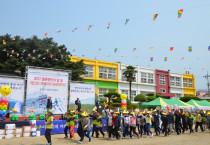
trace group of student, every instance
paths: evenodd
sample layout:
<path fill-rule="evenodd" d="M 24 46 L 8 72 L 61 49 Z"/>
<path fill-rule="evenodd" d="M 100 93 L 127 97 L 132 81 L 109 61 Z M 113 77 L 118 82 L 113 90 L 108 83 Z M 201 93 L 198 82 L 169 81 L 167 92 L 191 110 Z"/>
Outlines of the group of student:
<path fill-rule="evenodd" d="M 151 111 L 145 110 L 144 112 L 136 111 L 135 112 L 123 111 L 117 112 L 107 110 L 103 113 L 105 113 L 106 124 L 103 124 L 101 115 L 98 112 L 94 111 L 89 114 L 84 111 L 77 114 L 73 111 L 66 112 L 66 126 L 64 130 L 65 136 L 64 138 L 68 138 L 67 131 L 69 129 L 71 139 L 75 139 L 74 129 L 77 125 L 77 132 L 80 137 L 79 143 L 83 143 L 84 138 L 85 136 L 89 138 L 89 143 L 91 143 L 91 139 L 95 133 L 97 139 L 101 135 L 105 138 L 105 134 L 103 131 L 103 127 L 106 127 L 107 132 L 109 141 L 112 137 L 116 140 L 123 139 L 128 136 L 131 140 L 135 135 L 138 139 L 146 135 L 148 136 L 146 138 L 153 137 L 153 132 L 151 131 L 151 127 L 154 127 L 155 135 L 158 136 L 162 134 L 167 136 L 175 132 L 179 135 L 189 129 L 191 135 L 194 131 L 193 126 L 195 122 L 195 131 L 197 132 L 199 126 L 202 132 L 203 132 L 207 126 L 210 129 L 210 123 L 209 121 L 206 127 L 207 118 L 210 119 L 210 112 L 206 113 L 202 110 L 200 111 L 196 111 L 195 114 L 189 111 L 185 112 L 184 113 L 183 109 L 174 111 L 170 111 L 166 113 L 161 110 L 156 110 Z M 46 127 L 48 135 L 45 135 L 48 141 L 48 145 L 52 145 L 51 141 L 50 132 L 49 126 L 52 127 L 52 115 L 49 111 L 49 115 L 46 123 L 48 127 Z M 91 127 L 93 127 L 92 134 L 91 133 Z M 91 118 L 92 124 L 90 121 Z"/>

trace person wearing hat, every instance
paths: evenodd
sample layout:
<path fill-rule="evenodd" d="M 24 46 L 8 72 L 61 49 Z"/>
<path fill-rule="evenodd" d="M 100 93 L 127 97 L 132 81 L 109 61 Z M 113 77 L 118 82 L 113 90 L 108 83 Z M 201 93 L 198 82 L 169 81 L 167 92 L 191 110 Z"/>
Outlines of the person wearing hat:
<path fill-rule="evenodd" d="M 54 119 L 52 110 L 50 109 L 48 112 L 48 116 L 47 116 L 45 124 L 46 124 L 45 138 L 47 139 L 48 143 L 47 145 L 52 145 L 51 138 L 51 133 L 53 126 L 53 121 Z"/>
<path fill-rule="evenodd" d="M 96 128 L 97 130 L 96 125 L 96 113 L 98 112 L 94 111 L 89 115 L 92 119 L 92 128 L 93 126 L 92 135 L 93 138 L 94 134 L 95 132 L 96 134 Z"/>
<path fill-rule="evenodd" d="M 145 117 L 144 117 L 146 121 L 146 128 L 147 134 L 147 138 L 149 138 L 149 134 L 152 138 L 153 137 L 153 133 L 151 131 L 151 126 L 152 116 L 150 114 L 152 113 L 149 111 L 147 111 Z"/>
<path fill-rule="evenodd" d="M 162 121 L 163 123 L 163 133 L 165 133 L 165 136 L 169 135 L 168 128 L 169 128 L 168 125 L 169 123 L 168 122 L 167 113 L 162 113 L 163 115 Z"/>
<path fill-rule="evenodd" d="M 128 114 L 130 113 L 128 111 L 124 111 L 123 114 L 124 114 L 123 121 L 123 135 L 122 139 L 124 139 L 126 135 L 130 135 L 129 129 L 130 123 L 130 118 Z"/>
<path fill-rule="evenodd" d="M 175 129 L 177 133 L 177 135 L 180 135 L 181 131 L 181 116 L 178 110 L 176 112 L 175 110 L 174 120 L 175 124 L 174 122 L 175 126 Z"/>
<path fill-rule="evenodd" d="M 130 137 L 132 140 L 132 131 L 134 135 L 135 134 L 138 138 L 139 140 L 139 134 L 137 134 L 136 129 L 136 117 L 134 112 L 131 113 L 130 122 Z"/>
<path fill-rule="evenodd" d="M 198 129 L 198 126 L 200 126 L 202 133 L 204 131 L 202 125 L 202 118 L 201 114 L 197 111 L 196 112 L 196 124 L 195 129 L 197 133 Z"/>
<path fill-rule="evenodd" d="M 114 112 L 115 115 L 114 120 L 114 127 L 113 131 L 115 135 L 115 139 L 118 140 L 120 136 L 119 132 L 121 127 L 119 114 L 121 113 L 119 112 Z"/>
<path fill-rule="evenodd" d="M 115 135 L 113 131 L 113 127 L 114 123 L 113 125 L 114 121 L 113 123 L 114 117 L 116 115 L 112 114 L 115 113 L 111 110 L 112 111 L 106 111 L 107 120 L 107 124 L 108 128 L 107 127 L 108 136 L 108 140 L 112 139 L 111 138 L 112 133 L 114 137 L 114 135 Z"/>
<path fill-rule="evenodd" d="M 208 128 L 210 131 L 210 111 L 207 112 L 207 118 Z"/>
<path fill-rule="evenodd" d="M 173 116 L 172 111 L 169 111 L 169 114 L 167 115 L 168 119 L 169 127 L 169 134 L 171 135 L 174 128 L 173 123 L 174 125 L 174 114 Z"/>
<path fill-rule="evenodd" d="M 71 139 L 75 139 L 74 130 L 74 128 L 76 124 L 75 120 L 76 122 L 75 111 L 71 111 L 70 114 L 71 112 L 69 120 L 70 131 Z"/>
<path fill-rule="evenodd" d="M 91 143 L 91 134 L 90 133 L 91 129 L 89 116 L 87 112 L 83 112 L 81 115 L 85 118 L 82 118 L 82 122 L 81 120 L 82 124 L 83 132 L 81 136 L 81 138 L 78 142 L 81 144 L 82 144 L 85 136 L 87 136 L 89 139 L 89 143 Z"/>
<path fill-rule="evenodd" d="M 153 114 L 152 119 L 154 123 L 154 127 L 156 135 L 157 136 L 161 135 L 160 134 L 160 130 L 159 126 L 160 124 L 159 120 L 160 120 L 159 114 L 157 114 L 157 110 L 155 110 L 157 109 L 153 110 Z"/>
<path fill-rule="evenodd" d="M 190 134 L 193 133 L 193 128 L 192 130 L 193 124 L 193 122 L 196 121 L 194 117 L 195 116 L 193 116 L 191 111 L 189 111 L 187 115 L 185 112 L 185 116 L 188 118 L 188 122 L 187 122 L 189 126 L 190 132 Z"/>
<path fill-rule="evenodd" d="M 66 126 L 64 130 L 65 137 L 63 138 L 68 138 L 67 131 L 68 130 L 70 129 L 70 124 L 69 126 L 70 119 L 69 121 L 70 117 L 71 117 L 69 112 L 67 112 L 65 113 L 66 117 Z"/>
<path fill-rule="evenodd" d="M 96 116 L 96 138 L 98 138 L 99 134 L 99 130 L 103 136 L 103 139 L 105 135 L 103 131 L 102 130 L 102 119 L 99 113 L 97 113 Z"/>

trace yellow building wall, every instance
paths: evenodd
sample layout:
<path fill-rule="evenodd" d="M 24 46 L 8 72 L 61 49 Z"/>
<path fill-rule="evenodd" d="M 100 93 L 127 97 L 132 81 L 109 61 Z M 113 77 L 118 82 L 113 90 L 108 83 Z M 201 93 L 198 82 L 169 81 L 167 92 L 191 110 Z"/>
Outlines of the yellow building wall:
<path fill-rule="evenodd" d="M 103 61 L 91 59 L 77 57 L 71 56 L 70 58 L 72 59 L 69 61 L 76 62 L 83 60 L 84 64 L 87 65 L 92 65 L 93 67 L 93 78 L 88 78 L 83 76 L 83 79 L 86 80 L 104 81 L 109 82 L 113 82 L 118 83 L 118 63 L 115 63 Z M 99 78 L 99 67 L 115 68 L 116 70 L 116 78 L 115 80 L 103 79 Z M 99 95 L 99 88 L 96 87 L 96 91 L 95 89 L 97 95 Z M 107 74 L 108 76 L 108 71 Z M 116 91 L 118 91 L 117 89 Z"/>
<path fill-rule="evenodd" d="M 183 74 L 183 79 L 187 79 L 187 87 L 184 87 L 183 91 L 184 89 L 184 95 L 191 96 L 189 95 L 194 96 L 196 96 L 196 88 L 195 79 L 195 75 L 187 74 Z M 189 87 L 189 79 L 192 79 L 193 87 L 191 87 L 193 88 Z"/>

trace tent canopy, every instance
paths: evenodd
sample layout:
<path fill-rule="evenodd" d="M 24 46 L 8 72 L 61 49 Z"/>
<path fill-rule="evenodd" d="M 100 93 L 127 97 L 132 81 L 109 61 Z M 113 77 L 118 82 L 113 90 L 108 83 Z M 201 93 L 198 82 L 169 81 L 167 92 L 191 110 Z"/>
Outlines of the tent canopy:
<path fill-rule="evenodd" d="M 156 99 L 152 101 L 142 104 L 141 103 L 141 107 L 153 107 L 160 106 L 164 106 L 168 105 L 163 99 L 159 97 L 159 98 Z"/>
<path fill-rule="evenodd" d="M 189 106 L 193 106 L 193 105 L 186 103 L 176 98 L 172 99 L 163 99 L 167 104 L 171 106 L 175 106 L 175 105 L 184 107 Z"/>
<path fill-rule="evenodd" d="M 210 108 L 210 103 L 209 102 L 205 100 L 199 101 L 200 100 L 195 100 L 191 99 L 191 100 L 187 102 L 189 104 L 195 106 L 207 106 L 208 107 L 209 106 Z"/>

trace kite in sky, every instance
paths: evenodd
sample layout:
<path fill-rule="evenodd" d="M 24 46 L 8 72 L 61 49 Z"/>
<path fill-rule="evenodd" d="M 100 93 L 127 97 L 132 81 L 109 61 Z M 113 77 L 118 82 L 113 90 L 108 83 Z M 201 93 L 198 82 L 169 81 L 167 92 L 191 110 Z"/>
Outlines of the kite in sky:
<path fill-rule="evenodd" d="M 135 56 L 136 60 L 138 57 L 139 56 Z"/>
<path fill-rule="evenodd" d="M 173 51 L 174 47 L 170 47 L 170 51 Z"/>
<path fill-rule="evenodd" d="M 167 57 L 166 58 L 165 56 L 164 61 L 167 61 Z"/>
<path fill-rule="evenodd" d="M 181 60 L 184 60 L 184 57 L 182 57 Z"/>
<path fill-rule="evenodd" d="M 12 40 L 15 40 L 15 38 L 12 38 Z"/>
<path fill-rule="evenodd" d="M 37 50 L 33 50 L 33 53 L 37 52 L 35 51 Z"/>
<path fill-rule="evenodd" d="M 183 9 L 179 9 L 181 10 L 178 10 L 178 18 L 181 18 L 183 11 Z"/>
<path fill-rule="evenodd" d="M 73 49 L 72 52 L 75 52 L 75 49 Z"/>
<path fill-rule="evenodd" d="M 132 50 L 135 51 L 137 49 L 135 48 Z"/>
<path fill-rule="evenodd" d="M 101 48 L 99 48 L 98 51 L 99 53 L 101 50 Z"/>
<path fill-rule="evenodd" d="M 109 22 L 107 26 L 107 29 L 109 29 L 111 24 L 111 22 Z"/>
<path fill-rule="evenodd" d="M 122 54 L 120 57 L 124 57 Z"/>
<path fill-rule="evenodd" d="M 130 19 L 126 19 L 125 24 L 126 26 L 127 24 L 128 23 Z"/>
<path fill-rule="evenodd" d="M 61 58 L 63 58 L 63 55 L 61 55 Z"/>
<path fill-rule="evenodd" d="M 59 30 L 55 33 L 60 33 L 62 31 L 60 30 Z"/>
<path fill-rule="evenodd" d="M 188 51 L 191 52 L 192 52 L 192 46 L 190 46 L 189 48 L 188 46 Z"/>
<path fill-rule="evenodd" d="M 46 37 L 48 33 L 44 33 L 43 36 Z"/>
<path fill-rule="evenodd" d="M 153 57 L 150 57 L 150 61 L 153 61 Z"/>
<path fill-rule="evenodd" d="M 148 49 L 152 50 L 155 48 L 151 47 Z"/>
<path fill-rule="evenodd" d="M 153 21 L 155 21 L 158 15 L 159 14 L 154 14 L 153 19 Z"/>
<path fill-rule="evenodd" d="M 78 29 L 76 28 L 75 28 L 71 31 L 74 32 Z"/>
<path fill-rule="evenodd" d="M 42 54 L 38 54 L 38 59 L 41 55 Z"/>
<path fill-rule="evenodd" d="M 114 50 L 114 53 L 116 53 L 118 49 L 116 47 Z"/>
<path fill-rule="evenodd" d="M 89 31 L 91 29 L 92 25 L 89 25 L 88 30 Z"/>
<path fill-rule="evenodd" d="M 4 40 L 3 39 L 3 44 L 6 45 L 6 41 Z"/>
<path fill-rule="evenodd" d="M 210 51 L 210 45 L 208 48 L 208 51 Z"/>
<path fill-rule="evenodd" d="M 14 50 L 12 50 L 12 53 L 14 53 Z"/>

